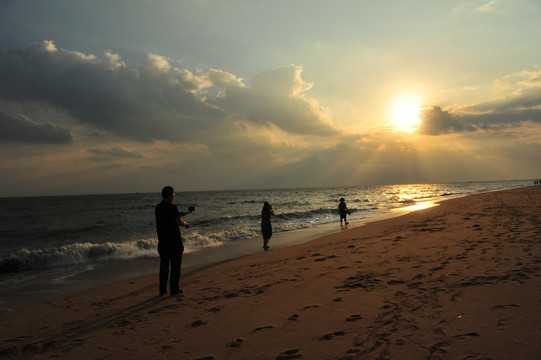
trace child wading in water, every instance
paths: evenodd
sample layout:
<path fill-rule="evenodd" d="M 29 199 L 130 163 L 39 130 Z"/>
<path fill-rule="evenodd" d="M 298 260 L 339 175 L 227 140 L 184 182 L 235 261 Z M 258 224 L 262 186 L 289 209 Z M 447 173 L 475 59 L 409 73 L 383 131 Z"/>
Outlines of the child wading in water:
<path fill-rule="evenodd" d="M 261 212 L 261 229 L 263 237 L 263 247 L 265 251 L 269 248 L 268 243 L 272 235 L 272 227 L 270 219 L 274 212 L 271 205 L 267 202 L 265 202 L 263 208 Z"/>
<path fill-rule="evenodd" d="M 338 206 L 339 211 L 340 215 L 340 222 L 342 226 L 342 221 L 344 221 L 345 225 L 348 225 L 349 223 L 346 219 L 346 215 L 350 213 L 346 205 L 345 200 L 344 198 L 340 198 L 340 203 Z"/>

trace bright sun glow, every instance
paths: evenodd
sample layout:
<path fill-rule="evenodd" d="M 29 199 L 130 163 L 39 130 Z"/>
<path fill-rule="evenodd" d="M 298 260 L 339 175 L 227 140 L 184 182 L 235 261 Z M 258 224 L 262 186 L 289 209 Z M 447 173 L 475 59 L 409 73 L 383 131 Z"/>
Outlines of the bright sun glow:
<path fill-rule="evenodd" d="M 402 132 L 408 132 L 410 133 L 416 130 L 420 123 L 419 112 L 422 109 L 420 105 L 421 103 L 420 97 L 412 95 L 407 96 L 403 96 L 391 103 L 390 109 L 389 110 L 391 114 L 391 120 L 390 124 L 394 130 Z"/>

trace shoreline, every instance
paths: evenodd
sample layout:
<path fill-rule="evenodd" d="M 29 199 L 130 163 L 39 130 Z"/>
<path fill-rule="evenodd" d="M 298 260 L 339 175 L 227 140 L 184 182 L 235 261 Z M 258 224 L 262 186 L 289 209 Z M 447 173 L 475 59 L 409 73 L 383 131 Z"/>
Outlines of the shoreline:
<path fill-rule="evenodd" d="M 159 268 L 158 256 L 133 259 L 71 265 L 61 269 L 57 268 L 46 269 L 40 274 L 31 276 L 31 278 L 42 277 L 39 281 L 48 286 L 36 288 L 34 284 L 36 280 L 29 281 L 29 285 L 20 285 L 16 284 L 12 287 L 8 286 L 0 291 L 0 319 L 24 307 L 37 302 L 46 301 L 59 297 L 93 289 L 119 282 L 146 276 L 156 276 Z M 182 268 L 183 275 L 190 272 L 192 268 L 208 267 L 215 263 L 220 263 L 255 254 L 262 251 L 262 240 L 260 236 L 254 237 L 225 243 L 215 247 L 191 250 L 184 253 Z M 270 243 L 271 251 L 311 241 L 323 236 L 340 232 L 372 222 L 404 215 L 417 209 L 409 207 L 393 209 L 386 213 L 376 215 L 366 219 L 357 219 L 350 221 L 349 227 L 340 227 L 338 217 L 336 222 L 323 224 L 303 229 L 274 233 Z M 65 271 L 66 275 L 58 276 L 58 270 Z M 442 199 L 430 202 L 437 203 L 451 199 Z M 2 274 L 7 278 L 10 274 Z M 50 271 L 54 276 L 47 275 Z"/>
<path fill-rule="evenodd" d="M 113 259 L 109 258 L 59 267 L 55 266 L 13 273 L 0 273 L 0 318 L 20 307 L 37 301 L 41 301 L 109 284 L 114 282 L 156 273 L 157 253 L 156 256 L 144 257 L 129 259 Z M 234 258 L 259 252 L 260 236 L 227 242 L 219 246 L 193 250 L 185 253 L 183 261 L 183 268 Z M 275 233 L 271 241 L 274 249 L 314 239 L 325 234 L 343 231 L 336 218 L 334 222 L 310 226 L 296 230 Z M 406 211 L 414 211 L 420 209 L 409 206 L 398 208 L 384 206 L 380 209 L 371 209 L 367 217 L 362 216 L 351 219 L 349 227 L 360 226 L 369 222 L 402 215 Z M 472 189 L 464 186 L 464 193 L 449 191 L 425 200 L 436 202 L 467 196 Z M 498 191 L 501 182 L 497 182 L 493 185 L 489 182 L 473 186 L 482 192 Z M 521 187 L 526 185 L 524 181 L 505 182 L 504 188 Z"/>
<path fill-rule="evenodd" d="M 158 276 L 159 264 L 159 256 L 124 260 L 119 260 L 100 263 L 71 265 L 61 269 L 56 268 L 46 269 L 38 274 L 30 276 L 31 280 L 23 280 L 30 284 L 24 285 L 16 284 L 12 287 L 7 286 L 0 291 L 0 319 L 27 306 L 37 302 L 47 301 L 52 299 L 98 288 L 119 282 L 147 276 Z M 222 244 L 215 247 L 192 250 L 184 253 L 182 267 L 182 277 L 194 269 L 209 266 L 215 263 L 221 263 L 258 253 L 262 251 L 262 240 L 259 236 Z M 336 227 L 336 224 L 331 223 L 316 226 L 311 228 L 275 233 L 271 241 L 271 250 L 286 247 L 313 240 L 319 237 L 344 230 Z M 36 277 L 47 286 L 35 288 Z M 67 275 L 61 276 L 57 275 L 58 270 L 66 271 Z M 2 275 L 7 279 L 10 273 Z M 48 272 L 54 272 L 53 276 L 48 275 Z"/>
<path fill-rule="evenodd" d="M 535 359 L 541 356 L 540 334 L 541 268 L 541 186 L 530 186 L 443 200 L 438 206 L 332 233 L 307 242 L 186 270 L 181 280 L 184 296 L 159 298 L 156 294 L 157 278 L 153 275 L 132 279 L 26 306 L 3 318 L 0 327 L 0 337 L 5 339 L 0 348 L 0 355 L 29 358 L 118 358 L 245 359 L 377 359 L 382 358 L 427 359 Z"/>

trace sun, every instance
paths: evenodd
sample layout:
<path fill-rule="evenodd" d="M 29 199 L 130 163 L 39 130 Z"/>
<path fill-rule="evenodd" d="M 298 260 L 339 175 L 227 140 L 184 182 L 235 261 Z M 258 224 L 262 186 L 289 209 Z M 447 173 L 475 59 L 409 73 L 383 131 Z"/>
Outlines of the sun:
<path fill-rule="evenodd" d="M 395 131 L 412 133 L 417 129 L 421 122 L 419 116 L 419 112 L 422 110 L 420 96 L 408 95 L 410 96 L 403 96 L 392 102 L 389 108 L 390 116 L 390 125 Z"/>

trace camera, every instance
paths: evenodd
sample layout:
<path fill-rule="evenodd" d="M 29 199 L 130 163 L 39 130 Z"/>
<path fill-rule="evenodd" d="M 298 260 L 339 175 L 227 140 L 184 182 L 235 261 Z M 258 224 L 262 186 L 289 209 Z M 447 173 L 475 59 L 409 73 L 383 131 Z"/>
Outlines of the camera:
<path fill-rule="evenodd" d="M 194 211 L 195 211 L 195 206 L 190 206 L 189 205 L 188 210 L 190 213 Z"/>

